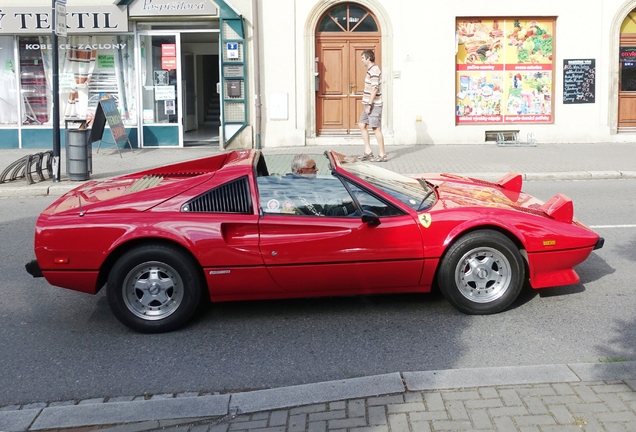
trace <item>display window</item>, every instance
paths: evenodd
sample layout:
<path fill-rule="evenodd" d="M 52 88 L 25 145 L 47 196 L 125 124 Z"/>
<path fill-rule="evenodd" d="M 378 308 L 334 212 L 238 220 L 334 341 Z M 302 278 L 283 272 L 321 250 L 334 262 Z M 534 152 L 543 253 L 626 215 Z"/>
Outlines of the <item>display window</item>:
<path fill-rule="evenodd" d="M 555 19 L 535 19 L 529 18 L 507 19 L 478 19 L 458 18 L 456 22 L 456 76 L 455 109 L 456 124 L 505 123 L 553 123 L 553 100 L 552 96 L 554 83 L 553 68 Z"/>
<path fill-rule="evenodd" d="M 98 103 L 102 97 L 111 96 L 116 100 L 123 123 L 131 126 L 137 124 L 136 93 L 136 79 L 134 65 L 134 39 L 133 35 L 86 36 L 82 35 L 59 38 L 59 68 L 60 116 L 61 120 L 76 119 L 85 119 L 91 121 Z M 19 38 L 20 89 L 22 96 L 22 125 L 50 125 L 52 120 L 52 50 L 51 37 L 32 36 Z"/>
<path fill-rule="evenodd" d="M 14 52 L 14 36 L 0 36 L 0 125 L 17 125 L 18 121 L 17 96 L 17 79 Z"/>

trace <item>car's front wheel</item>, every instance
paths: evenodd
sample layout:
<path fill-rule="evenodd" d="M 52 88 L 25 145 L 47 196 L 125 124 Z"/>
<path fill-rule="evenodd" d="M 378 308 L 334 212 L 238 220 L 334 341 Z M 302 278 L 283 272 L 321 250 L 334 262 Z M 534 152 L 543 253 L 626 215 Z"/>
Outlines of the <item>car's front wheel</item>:
<path fill-rule="evenodd" d="M 107 283 L 107 296 L 110 307 L 114 314 L 123 324 L 136 331 L 147 333 L 167 332 L 182 326 L 194 313 L 201 300 L 201 278 L 196 264 L 191 257 L 176 248 L 158 245 L 133 248 L 118 259 L 110 272 Z"/>
<path fill-rule="evenodd" d="M 517 247 L 510 239 L 500 232 L 492 230 L 481 230 L 466 234 L 453 243 L 442 260 L 438 273 L 438 284 L 443 294 L 452 305 L 462 312 L 469 314 L 481 315 L 497 313 L 507 308 L 518 296 L 522 288 L 525 276 L 525 269 L 521 255 Z"/>

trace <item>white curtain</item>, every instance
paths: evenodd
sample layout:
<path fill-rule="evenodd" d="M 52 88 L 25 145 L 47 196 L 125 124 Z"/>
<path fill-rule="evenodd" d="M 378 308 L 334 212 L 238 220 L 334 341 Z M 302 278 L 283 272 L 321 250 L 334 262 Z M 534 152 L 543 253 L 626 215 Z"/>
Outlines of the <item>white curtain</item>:
<path fill-rule="evenodd" d="M 90 95 L 90 82 L 95 66 L 97 55 L 97 51 L 92 49 L 93 40 L 93 36 L 72 36 L 67 38 L 67 45 L 70 45 L 70 49 L 66 49 L 63 56 L 64 62 L 60 61 L 60 69 L 65 74 L 73 74 L 73 82 L 70 88 L 59 88 L 64 94 L 68 94 L 65 105 L 61 103 L 64 107 L 64 118 L 85 118 L 87 113 Z"/>
<path fill-rule="evenodd" d="M 14 36 L 0 36 L 0 124 L 11 124 L 16 125 L 18 121 L 18 95 L 16 90 L 17 68 L 15 64 L 14 49 Z"/>
<path fill-rule="evenodd" d="M 112 43 L 121 47 L 114 50 L 116 79 L 118 91 L 118 105 L 123 123 L 127 125 L 133 125 L 137 123 L 136 83 L 136 76 L 134 62 L 134 39 L 133 35 L 123 35 L 112 37 Z"/>

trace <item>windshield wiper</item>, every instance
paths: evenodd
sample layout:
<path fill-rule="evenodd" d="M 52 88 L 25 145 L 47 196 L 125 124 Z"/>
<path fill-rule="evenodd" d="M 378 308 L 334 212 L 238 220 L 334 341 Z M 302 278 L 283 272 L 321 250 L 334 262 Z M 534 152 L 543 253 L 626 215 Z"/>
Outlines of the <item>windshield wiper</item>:
<path fill-rule="evenodd" d="M 440 186 L 436 185 L 432 185 L 432 187 L 424 180 L 418 177 L 418 181 L 422 187 L 431 189 L 426 193 L 426 194 L 418 207 L 417 211 L 420 211 L 425 201 L 429 198 L 431 194 L 433 194 L 435 190 Z"/>

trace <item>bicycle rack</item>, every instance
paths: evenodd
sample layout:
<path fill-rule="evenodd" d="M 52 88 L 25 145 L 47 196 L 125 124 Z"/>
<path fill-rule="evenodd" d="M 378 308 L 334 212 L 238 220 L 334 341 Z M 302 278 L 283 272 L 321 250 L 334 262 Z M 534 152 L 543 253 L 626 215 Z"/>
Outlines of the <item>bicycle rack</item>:
<path fill-rule="evenodd" d="M 49 179 L 53 177 L 52 161 L 53 157 L 53 150 L 47 151 L 25 156 L 10 164 L 0 175 L 0 184 L 5 182 L 14 181 L 18 179 L 25 178 L 28 184 L 32 184 L 35 183 L 34 174 L 38 176 L 38 182 L 46 180 L 43 170 L 43 164 Z"/>
<path fill-rule="evenodd" d="M 497 136 L 497 142 L 496 140 L 498 146 L 537 146 L 537 141 L 535 138 L 533 133 L 531 132 L 527 134 L 527 141 L 523 142 L 519 140 L 519 134 L 516 132 L 512 134 L 508 134 L 498 133 Z"/>

